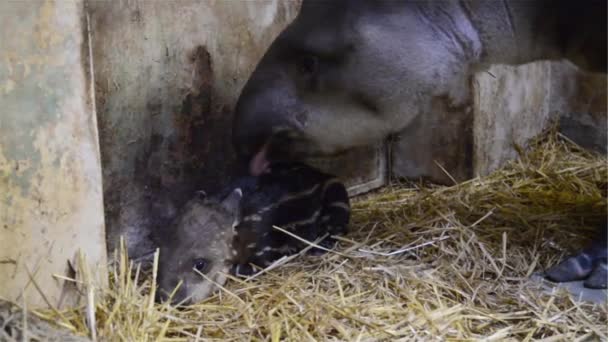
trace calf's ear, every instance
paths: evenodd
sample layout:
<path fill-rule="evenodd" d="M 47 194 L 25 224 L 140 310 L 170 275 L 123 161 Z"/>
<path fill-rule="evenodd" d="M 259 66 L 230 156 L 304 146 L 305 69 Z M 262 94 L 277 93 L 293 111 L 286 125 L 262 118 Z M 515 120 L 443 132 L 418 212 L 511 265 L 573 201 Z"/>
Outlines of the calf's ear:
<path fill-rule="evenodd" d="M 231 192 L 221 203 L 223 207 L 229 211 L 231 213 L 238 215 L 240 206 L 240 202 L 242 198 L 242 192 L 240 188 L 237 188 Z"/>

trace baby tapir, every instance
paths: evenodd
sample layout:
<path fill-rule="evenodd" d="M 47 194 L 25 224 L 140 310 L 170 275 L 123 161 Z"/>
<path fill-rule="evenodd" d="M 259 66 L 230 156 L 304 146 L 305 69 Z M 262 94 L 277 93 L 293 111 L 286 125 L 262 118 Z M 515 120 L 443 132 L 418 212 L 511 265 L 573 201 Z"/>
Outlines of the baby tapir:
<path fill-rule="evenodd" d="M 253 189 L 242 186 L 244 191 L 240 206 L 240 221 L 236 227 L 233 245 L 235 256 L 235 272 L 239 275 L 248 275 L 254 272 L 253 264 L 264 268 L 281 257 L 301 251 L 309 245 L 272 227 L 278 226 L 308 241 L 314 241 L 326 235 L 328 236 L 318 243 L 327 249 L 335 246 L 335 240 L 331 236 L 346 233 L 350 217 L 350 205 L 348 195 L 344 185 L 335 177 L 300 163 L 275 163 L 270 165 L 269 169 L 257 178 Z M 313 248 L 313 252 L 321 251 Z"/>
<path fill-rule="evenodd" d="M 182 281 L 172 297 L 172 303 L 184 303 L 197 302 L 209 296 L 218 285 L 223 285 L 231 266 L 238 265 L 232 269 L 242 275 L 254 273 L 251 264 L 265 266 L 282 256 L 297 252 L 308 245 L 272 228 L 273 224 L 281 227 L 309 241 L 314 241 L 325 235 L 338 235 L 346 232 L 350 216 L 349 200 L 345 187 L 334 177 L 302 164 L 290 163 L 271 164 L 267 172 L 258 177 L 242 177 L 214 197 L 208 197 L 201 193 L 185 205 L 175 220 L 173 233 L 161 246 L 158 276 L 159 292 L 158 300 L 165 300 Z M 319 244 L 325 247 L 332 247 L 336 241 L 328 236 Z"/>
<path fill-rule="evenodd" d="M 238 222 L 237 210 L 242 196 L 241 189 L 235 189 L 222 199 L 207 198 L 203 191 L 199 193 L 183 207 L 172 225 L 175 230 L 161 242 L 159 259 L 157 300 L 164 301 L 176 288 L 181 280 L 181 284 L 171 298 L 173 303 L 187 303 L 200 301 L 210 295 L 218 285 L 223 285 L 232 265 L 232 241 L 234 233 L 234 227 Z"/>

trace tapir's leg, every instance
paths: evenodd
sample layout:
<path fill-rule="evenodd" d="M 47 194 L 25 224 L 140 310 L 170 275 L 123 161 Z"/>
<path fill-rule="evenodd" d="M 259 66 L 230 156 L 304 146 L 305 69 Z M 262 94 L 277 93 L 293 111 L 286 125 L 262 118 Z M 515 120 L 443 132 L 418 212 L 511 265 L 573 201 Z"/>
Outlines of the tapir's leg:
<path fill-rule="evenodd" d="M 608 265 L 607 258 L 605 257 L 597 262 L 592 272 L 589 276 L 584 282 L 584 286 L 587 288 L 598 289 L 606 289 L 608 284 Z"/>
<path fill-rule="evenodd" d="M 336 243 L 336 239 L 330 237 L 347 233 L 350 216 L 350 207 L 348 194 L 343 184 L 335 179 L 331 179 L 326 182 L 323 197 L 323 206 L 320 217 L 321 231 L 330 235 L 318 244 L 325 248 L 330 249 L 334 247 Z M 308 253 L 314 255 L 320 255 L 327 252 L 323 250 L 314 248 Z"/>
<path fill-rule="evenodd" d="M 580 253 L 573 256 L 569 257 L 560 263 L 552 267 L 545 272 L 546 278 L 552 281 L 559 282 L 566 282 L 587 279 L 584 286 L 592 288 L 606 288 L 608 281 L 607 277 L 606 262 L 608 257 L 607 236 L 607 226 L 602 226 L 598 231 L 597 238 L 585 249 Z"/>

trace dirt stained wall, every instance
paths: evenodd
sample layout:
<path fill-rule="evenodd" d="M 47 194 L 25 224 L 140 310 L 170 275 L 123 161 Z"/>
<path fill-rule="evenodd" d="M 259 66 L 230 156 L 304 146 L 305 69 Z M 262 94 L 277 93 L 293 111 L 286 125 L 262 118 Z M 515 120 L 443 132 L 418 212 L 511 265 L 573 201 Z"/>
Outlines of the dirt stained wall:
<path fill-rule="evenodd" d="M 87 2 L 91 18 L 96 92 L 102 157 L 104 188 L 109 248 L 115 248 L 121 233 L 127 237 L 132 258 L 144 254 L 154 248 L 154 240 L 149 237 L 150 231 L 163 231 L 180 206 L 199 188 L 212 193 L 227 182 L 234 167 L 230 130 L 234 106 L 242 86 L 272 40 L 297 14 L 300 1 L 189 1 L 121 1 L 108 2 L 94 1 Z"/>
<path fill-rule="evenodd" d="M 33 307 L 60 306 L 68 303 L 61 301 L 62 293 L 67 294 L 73 288 L 53 275 L 70 275 L 68 260 L 72 260 L 79 249 L 85 252 L 91 270 L 99 276 L 98 281 L 105 280 L 106 254 L 100 160 L 95 112 L 93 106 L 89 48 L 86 30 L 86 19 L 83 1 L 2 1 L 0 5 L 0 21 L 4 28 L 0 33 L 0 296 Z"/>

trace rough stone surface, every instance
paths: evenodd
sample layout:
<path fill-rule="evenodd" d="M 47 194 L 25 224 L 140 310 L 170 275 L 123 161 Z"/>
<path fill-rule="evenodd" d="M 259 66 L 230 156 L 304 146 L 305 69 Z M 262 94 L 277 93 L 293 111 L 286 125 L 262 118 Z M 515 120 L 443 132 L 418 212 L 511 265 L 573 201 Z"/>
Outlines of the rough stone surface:
<path fill-rule="evenodd" d="M 5 29 L 0 32 L 0 296 L 21 303 L 24 295 L 29 307 L 52 305 L 59 306 L 64 283 L 52 275 L 66 275 L 67 260 L 73 258 L 79 248 L 86 254 L 93 270 L 98 270 L 102 277 L 106 259 L 100 159 L 95 112 L 92 105 L 88 47 L 83 3 L 79 1 L 37 2 L 27 1 L 0 1 L 0 21 Z"/>
<path fill-rule="evenodd" d="M 563 132 L 581 144 L 600 150 L 606 143 L 606 75 L 585 73 L 579 70 L 569 62 L 537 62 L 519 66 L 496 65 L 486 72 L 478 73 L 474 79 L 475 89 L 473 93 L 474 103 L 474 174 L 484 175 L 500 167 L 507 161 L 518 157 L 514 145 L 525 146 L 529 140 L 543 131 L 552 121 L 560 121 L 563 125 Z"/>
<path fill-rule="evenodd" d="M 487 71 L 478 73 L 474 78 L 475 88 L 473 92 L 474 104 L 474 174 L 484 175 L 498 168 L 507 161 L 517 157 L 515 145 L 524 146 L 528 140 L 540 133 L 546 126 L 550 118 L 550 64 L 541 62 L 517 66 L 495 65 Z"/>

